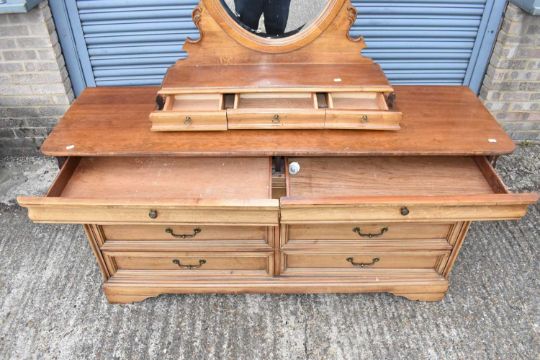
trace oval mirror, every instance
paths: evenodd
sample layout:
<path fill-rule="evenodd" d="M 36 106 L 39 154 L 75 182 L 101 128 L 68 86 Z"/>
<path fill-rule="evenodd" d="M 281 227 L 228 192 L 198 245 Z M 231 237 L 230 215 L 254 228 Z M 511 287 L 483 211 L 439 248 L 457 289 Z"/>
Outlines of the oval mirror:
<path fill-rule="evenodd" d="M 330 0 L 220 0 L 223 6 L 231 17 L 241 26 L 252 33 L 264 38 L 284 38 L 297 34 L 314 22 L 323 12 Z"/>

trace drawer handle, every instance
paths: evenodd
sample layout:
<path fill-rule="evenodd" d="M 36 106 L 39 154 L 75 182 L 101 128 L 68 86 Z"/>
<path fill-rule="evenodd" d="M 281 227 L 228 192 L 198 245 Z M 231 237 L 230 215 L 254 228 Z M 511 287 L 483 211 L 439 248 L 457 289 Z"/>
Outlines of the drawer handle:
<path fill-rule="evenodd" d="M 157 210 L 150 210 L 148 215 L 150 219 L 155 219 L 158 217 L 158 213 Z"/>
<path fill-rule="evenodd" d="M 164 230 L 166 231 L 165 232 L 173 236 L 173 237 L 182 239 L 193 238 L 197 236 L 197 234 L 201 233 L 202 229 L 198 228 L 193 229 L 193 234 L 175 234 L 173 229 L 172 228 L 168 228 Z"/>
<path fill-rule="evenodd" d="M 367 123 L 369 120 L 369 116 L 365 114 L 364 113 L 361 117 L 361 122 L 363 123 Z"/>
<path fill-rule="evenodd" d="M 361 232 L 361 228 L 357 227 L 353 229 L 353 232 L 357 233 L 359 236 L 363 237 L 372 238 L 381 236 L 390 229 L 387 228 L 389 227 L 385 227 L 381 229 L 379 233 L 373 234 L 375 233 L 363 233 Z"/>
<path fill-rule="evenodd" d="M 353 266 L 362 268 L 374 265 L 375 264 L 381 260 L 378 258 L 373 258 L 371 263 L 358 263 L 354 262 L 354 258 L 352 257 L 350 257 L 346 259 L 348 263 L 349 261 Z"/>
<path fill-rule="evenodd" d="M 402 216 L 406 216 L 409 215 L 410 212 L 408 208 L 406 207 L 402 207 L 400 210 L 400 212 Z"/>
<path fill-rule="evenodd" d="M 190 116 L 186 116 L 184 122 L 184 123 L 186 126 L 190 126 L 192 123 L 192 118 Z"/>
<path fill-rule="evenodd" d="M 191 270 L 201 268 L 205 263 L 206 265 L 206 260 L 202 259 L 199 260 L 199 264 L 197 265 L 185 265 L 180 263 L 182 262 L 178 259 L 175 259 L 171 261 L 179 267 L 183 269 Z"/>
<path fill-rule="evenodd" d="M 160 111 L 164 109 L 165 105 L 165 98 L 161 95 L 157 95 L 156 100 L 157 109 L 160 110 Z"/>
<path fill-rule="evenodd" d="M 280 116 L 279 114 L 275 114 L 273 117 L 272 122 L 275 124 L 279 124 L 281 120 Z"/>

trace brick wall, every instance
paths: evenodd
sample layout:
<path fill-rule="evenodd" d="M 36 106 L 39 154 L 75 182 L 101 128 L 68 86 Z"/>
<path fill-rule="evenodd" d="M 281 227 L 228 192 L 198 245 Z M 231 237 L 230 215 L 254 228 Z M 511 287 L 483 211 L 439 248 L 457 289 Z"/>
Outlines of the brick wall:
<path fill-rule="evenodd" d="M 540 141 L 540 16 L 534 16 L 527 13 L 514 4 L 508 4 L 504 19 L 484 81 L 480 96 L 493 114 L 515 140 Z"/>
<path fill-rule="evenodd" d="M 0 155 L 21 155 L 38 153 L 38 148 L 59 118 L 66 110 L 74 97 L 49 7 L 46 0 L 29 12 L 21 14 L 0 14 Z"/>

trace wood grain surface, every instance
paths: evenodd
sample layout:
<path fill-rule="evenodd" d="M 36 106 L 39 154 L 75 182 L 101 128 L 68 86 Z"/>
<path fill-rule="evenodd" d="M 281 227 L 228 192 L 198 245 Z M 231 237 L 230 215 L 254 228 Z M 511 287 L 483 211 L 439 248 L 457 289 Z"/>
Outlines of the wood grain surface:
<path fill-rule="evenodd" d="M 159 133 L 151 132 L 150 112 L 155 108 L 156 87 L 113 87 L 89 88 L 79 97 L 42 146 L 43 154 L 54 156 L 156 156 L 160 155 L 181 156 L 348 156 L 371 155 L 498 155 L 512 152 L 515 146 L 510 138 L 472 92 L 468 88 L 447 86 L 396 86 L 397 105 L 395 110 L 404 112 L 400 131 L 395 131 L 301 130 L 244 130 L 209 133 L 200 132 L 180 133 Z"/>
<path fill-rule="evenodd" d="M 270 198 L 271 192 L 270 161 L 266 158 L 212 158 L 196 159 L 162 158 L 158 157 L 128 158 L 111 157 L 95 158 L 82 158 L 62 192 L 60 197 L 67 198 L 111 199 L 115 198 L 132 199 L 187 199 L 261 199 Z"/>
<path fill-rule="evenodd" d="M 495 193 L 472 157 L 382 157 L 334 158 L 326 157 L 324 158 L 289 158 L 287 163 L 294 162 L 300 164 L 301 170 L 297 175 L 288 175 L 288 195 L 293 197 L 360 196 L 441 195 L 457 195 L 490 194 Z"/>
<path fill-rule="evenodd" d="M 308 64 L 304 63 L 294 64 L 272 64 L 212 65 L 202 65 L 188 66 L 181 62 L 168 72 L 162 85 L 161 94 L 195 93 L 202 92 L 221 92 L 225 93 L 246 92 L 274 91 L 317 91 L 321 92 L 334 91 L 374 91 L 391 92 L 392 88 L 378 64 Z"/>

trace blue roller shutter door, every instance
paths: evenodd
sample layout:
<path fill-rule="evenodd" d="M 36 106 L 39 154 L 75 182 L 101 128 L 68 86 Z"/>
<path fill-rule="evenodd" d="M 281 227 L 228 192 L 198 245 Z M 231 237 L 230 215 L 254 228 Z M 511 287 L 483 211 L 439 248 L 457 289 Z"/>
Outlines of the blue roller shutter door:
<path fill-rule="evenodd" d="M 178 59 L 185 56 L 181 49 L 186 37 L 198 38 L 198 32 L 192 23 L 191 13 L 198 0 L 66 0 L 62 2 L 51 2 L 51 6 L 72 80 L 85 82 L 76 86 L 81 89 L 85 86 L 159 85 L 167 68 Z M 505 1 L 491 0 L 445 1 L 386 1 L 365 0 L 353 2 L 359 11 L 359 17 L 352 30 L 353 35 L 364 35 L 368 46 L 364 53 L 381 64 L 391 82 L 395 84 L 470 84 L 474 76 L 482 78 L 496 33 L 490 37 L 485 35 L 498 26 Z"/>

